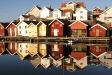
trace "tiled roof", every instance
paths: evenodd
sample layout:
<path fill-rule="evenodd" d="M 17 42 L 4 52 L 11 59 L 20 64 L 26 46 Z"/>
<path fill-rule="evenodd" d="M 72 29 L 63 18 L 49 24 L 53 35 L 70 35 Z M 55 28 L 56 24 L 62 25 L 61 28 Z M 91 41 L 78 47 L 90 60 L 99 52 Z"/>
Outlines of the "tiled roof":
<path fill-rule="evenodd" d="M 86 56 L 86 52 L 71 52 L 71 56 L 76 59 L 79 60 Z"/>
<path fill-rule="evenodd" d="M 82 7 L 85 7 L 84 2 L 76 2 L 76 4 Z"/>
<path fill-rule="evenodd" d="M 71 9 L 67 9 L 63 10 L 63 12 L 71 12 L 73 10 Z"/>
<path fill-rule="evenodd" d="M 62 3 L 61 6 L 62 7 L 66 7 L 66 3 Z"/>

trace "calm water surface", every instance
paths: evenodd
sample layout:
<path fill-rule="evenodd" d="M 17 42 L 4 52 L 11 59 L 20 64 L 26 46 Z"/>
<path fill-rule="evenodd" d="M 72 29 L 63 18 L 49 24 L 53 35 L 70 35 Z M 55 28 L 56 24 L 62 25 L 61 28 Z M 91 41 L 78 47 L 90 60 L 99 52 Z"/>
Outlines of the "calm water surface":
<path fill-rule="evenodd" d="M 5 51 L 2 53 L 1 51 L 0 60 L 0 75 L 112 75 L 112 56 L 111 47 L 99 46 L 91 46 L 93 47 L 87 46 L 73 45 L 69 46 L 59 45 L 45 45 L 29 44 L 27 43 L 28 47 L 25 43 L 16 43 L 15 45 L 13 42 L 11 46 L 11 43 L 7 44 L 5 42 Z M 55 65 L 53 65 L 54 62 L 58 62 L 60 61 L 62 63 L 56 63 L 60 66 L 57 67 L 55 63 Z M 13 55 L 10 54 L 13 53 L 16 49 L 17 51 L 18 52 Z M 34 51 L 31 53 L 36 55 L 32 56 L 30 52 L 31 51 Z M 2 47 L 2 43 L 0 46 L 1 50 L 3 50 Z M 35 54 L 36 51 L 34 50 L 37 50 L 37 54 Z M 40 51 L 43 51 L 43 55 L 41 54 L 42 52 Z M 26 45 L 24 47 L 23 45 L 25 44 Z M 46 48 L 46 50 L 44 49 L 41 48 Z M 26 51 L 27 49 L 29 51 Z M 44 54 L 48 53 L 47 54 L 47 55 Z M 64 58 L 61 58 L 62 56 Z M 44 66 L 42 64 L 43 62 Z M 60 57 L 61 59 L 59 60 Z M 37 65 L 36 67 L 34 66 Z M 22 46 L 20 46 L 21 44 Z M 24 53 L 26 52 L 26 54 Z M 86 53 L 86 57 L 85 55 Z M 70 59 L 70 63 L 69 61 Z M 18 48 L 15 48 L 16 47 Z M 25 57 L 24 55 L 25 54 Z"/>

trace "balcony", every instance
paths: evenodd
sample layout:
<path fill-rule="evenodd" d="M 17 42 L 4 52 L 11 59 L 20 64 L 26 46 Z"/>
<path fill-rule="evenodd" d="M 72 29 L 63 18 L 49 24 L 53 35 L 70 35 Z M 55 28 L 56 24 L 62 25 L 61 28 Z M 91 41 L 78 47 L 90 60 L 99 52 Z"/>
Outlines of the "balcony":
<path fill-rule="evenodd" d="M 99 15 L 102 14 L 97 11 L 93 11 L 93 13 L 91 14 L 95 15 Z"/>

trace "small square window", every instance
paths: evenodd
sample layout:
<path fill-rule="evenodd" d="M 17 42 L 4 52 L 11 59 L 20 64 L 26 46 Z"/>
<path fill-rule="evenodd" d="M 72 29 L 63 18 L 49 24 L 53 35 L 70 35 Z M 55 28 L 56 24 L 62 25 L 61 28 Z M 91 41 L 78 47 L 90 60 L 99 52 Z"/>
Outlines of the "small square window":
<path fill-rule="evenodd" d="M 26 45 L 26 48 L 28 48 L 28 45 Z"/>
<path fill-rule="evenodd" d="M 27 29 L 27 26 L 25 26 L 25 29 Z"/>
<path fill-rule="evenodd" d="M 21 26 L 19 26 L 19 29 L 21 29 Z"/>
<path fill-rule="evenodd" d="M 27 50 L 24 51 L 27 53 Z"/>
<path fill-rule="evenodd" d="M 22 52 L 22 50 L 19 51 Z"/>
<path fill-rule="evenodd" d="M 83 19 L 83 16 L 80 16 L 80 19 Z"/>
<path fill-rule="evenodd" d="M 23 45 L 20 45 L 20 49 L 22 46 Z"/>
<path fill-rule="evenodd" d="M 54 27 L 54 24 L 52 24 L 52 27 Z"/>
<path fill-rule="evenodd" d="M 62 24 L 60 24 L 60 27 L 62 27 Z"/>
<path fill-rule="evenodd" d="M 27 33 L 27 29 L 25 32 Z"/>
<path fill-rule="evenodd" d="M 19 34 L 21 34 L 21 31 L 19 31 Z"/>
<path fill-rule="evenodd" d="M 83 11 L 80 11 L 80 13 L 83 13 Z"/>

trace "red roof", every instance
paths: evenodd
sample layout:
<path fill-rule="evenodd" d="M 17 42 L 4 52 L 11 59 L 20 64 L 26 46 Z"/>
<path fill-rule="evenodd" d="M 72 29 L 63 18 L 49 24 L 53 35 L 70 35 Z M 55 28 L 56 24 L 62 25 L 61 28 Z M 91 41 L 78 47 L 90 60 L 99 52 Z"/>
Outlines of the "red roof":
<path fill-rule="evenodd" d="M 61 6 L 62 7 L 66 7 L 66 3 L 62 3 Z"/>
<path fill-rule="evenodd" d="M 94 11 L 98 13 L 102 13 L 103 11 L 99 8 L 96 7 L 93 11 L 94 13 Z"/>
<path fill-rule="evenodd" d="M 63 10 L 63 12 L 71 12 L 73 10 L 71 9 L 67 9 Z"/>
<path fill-rule="evenodd" d="M 76 4 L 80 6 L 85 7 L 84 4 L 84 2 L 76 2 Z"/>
<path fill-rule="evenodd" d="M 71 56 L 78 60 L 79 60 L 86 56 L 86 52 L 71 52 Z"/>

